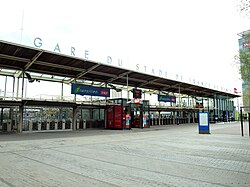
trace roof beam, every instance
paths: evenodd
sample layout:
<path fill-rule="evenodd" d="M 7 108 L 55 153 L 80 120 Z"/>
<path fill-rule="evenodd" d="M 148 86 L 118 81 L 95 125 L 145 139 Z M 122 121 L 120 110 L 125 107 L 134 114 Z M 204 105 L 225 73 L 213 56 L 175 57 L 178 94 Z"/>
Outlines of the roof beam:
<path fill-rule="evenodd" d="M 16 69 L 21 70 L 23 69 L 21 68 L 16 66 L 14 69 L 13 66 L 4 64 L 0 64 L 0 68 L 14 70 L 18 70 Z"/>
<path fill-rule="evenodd" d="M 154 83 L 156 81 L 160 79 L 161 78 L 156 78 L 150 81 L 145 82 L 139 85 L 138 87 L 140 87 L 144 86 L 148 84 Z"/>
<path fill-rule="evenodd" d="M 25 58 L 10 56 L 11 55 L 0 54 L 0 58 L 9 60 L 18 61 L 22 62 L 29 63 L 30 60 Z"/>
<path fill-rule="evenodd" d="M 60 65 L 61 64 L 50 63 L 42 61 L 36 61 L 35 64 L 37 64 L 50 67 L 59 68 L 67 70 L 79 71 L 80 72 L 84 70 L 83 68 L 78 68 L 70 66 Z"/>
<path fill-rule="evenodd" d="M 25 65 L 24 70 L 27 70 L 32 64 L 36 62 L 36 60 L 40 57 L 43 52 L 44 51 L 41 51 L 39 52 L 32 58 L 30 62 Z"/>
<path fill-rule="evenodd" d="M 67 82 L 70 83 L 75 79 L 79 79 L 86 74 L 90 72 L 99 66 L 101 65 L 99 64 L 97 64 L 93 66 L 88 69 L 85 70 L 80 73 L 75 77 L 77 78 L 72 78 Z"/>
<path fill-rule="evenodd" d="M 179 86 L 183 83 L 177 83 L 179 84 L 170 85 L 163 87 L 162 90 L 166 91 L 166 89 L 179 89 Z"/>
<path fill-rule="evenodd" d="M 37 76 L 32 76 L 33 79 L 37 80 L 41 81 L 39 80 L 44 81 L 58 82 L 62 82 L 66 83 L 68 82 L 64 81 L 64 79 L 51 78 L 47 77 Z"/>
<path fill-rule="evenodd" d="M 130 74 L 132 71 L 129 71 L 125 72 L 115 77 L 109 79 L 106 81 L 110 83 L 113 82 L 115 80 L 120 79 L 118 78 L 122 78 L 126 75 Z"/>
<path fill-rule="evenodd" d="M 14 76 L 14 73 L 6 72 L 0 71 L 0 75 L 7 76 Z"/>
<path fill-rule="evenodd" d="M 39 70 L 30 68 L 30 70 L 29 71 L 34 73 L 38 73 L 51 75 L 51 72 L 49 71 L 43 70 Z M 54 73 L 54 75 L 65 77 L 65 74 L 63 73 Z M 69 75 L 68 75 L 67 77 L 73 77 Z"/>
<path fill-rule="evenodd" d="M 30 61 L 30 62 L 27 63 L 24 67 L 24 71 L 28 70 L 29 67 L 36 62 L 36 60 L 40 57 L 43 52 L 44 51 L 41 51 L 37 53 Z M 16 77 L 20 77 L 22 73 L 22 71 L 20 71 L 16 73 Z"/>
<path fill-rule="evenodd" d="M 92 71 L 93 74 L 98 75 L 109 77 L 110 77 L 114 80 L 116 80 L 116 77 L 118 77 L 113 74 L 106 73 L 94 71 Z M 137 82 L 142 82 L 142 83 L 147 81 L 144 80 L 135 78 L 129 77 L 129 81 L 130 80 Z M 122 77 L 122 76 L 120 78 L 125 80 L 128 78 L 126 77 Z"/>

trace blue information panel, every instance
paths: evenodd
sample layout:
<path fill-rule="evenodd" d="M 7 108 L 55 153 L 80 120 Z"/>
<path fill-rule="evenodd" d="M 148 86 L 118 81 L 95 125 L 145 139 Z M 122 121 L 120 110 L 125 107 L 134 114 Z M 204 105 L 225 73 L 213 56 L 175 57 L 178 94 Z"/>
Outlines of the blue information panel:
<path fill-rule="evenodd" d="M 201 134 L 210 134 L 209 119 L 209 113 L 207 112 L 199 112 L 199 122 L 198 120 L 199 132 Z"/>
<path fill-rule="evenodd" d="M 78 84 L 72 84 L 71 87 L 71 94 L 87 95 L 94 96 L 110 97 L 110 90 L 109 88 L 97 87 L 89 86 Z"/>
<path fill-rule="evenodd" d="M 176 100 L 176 97 L 175 96 L 163 95 L 158 95 L 158 101 L 167 102 L 174 102 L 175 104 Z"/>

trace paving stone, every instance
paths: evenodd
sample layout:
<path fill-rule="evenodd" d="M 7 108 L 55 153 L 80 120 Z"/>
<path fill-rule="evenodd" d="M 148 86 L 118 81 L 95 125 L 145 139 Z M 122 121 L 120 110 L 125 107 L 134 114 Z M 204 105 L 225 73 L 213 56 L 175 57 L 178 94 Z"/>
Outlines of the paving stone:
<path fill-rule="evenodd" d="M 0 186 L 23 186 L 27 187 L 36 186 L 145 186 L 236 186 L 250 187 L 250 138 L 246 136 L 242 138 L 240 134 L 235 133 L 235 129 L 239 130 L 239 123 L 232 123 L 228 124 L 215 124 L 211 125 L 211 135 L 198 134 L 197 129 L 197 125 L 193 124 L 179 125 L 155 126 L 148 129 L 134 129 L 130 131 L 106 130 L 89 130 L 73 132 L 51 133 L 39 133 L 16 135 L 17 134 L 0 135 Z"/>

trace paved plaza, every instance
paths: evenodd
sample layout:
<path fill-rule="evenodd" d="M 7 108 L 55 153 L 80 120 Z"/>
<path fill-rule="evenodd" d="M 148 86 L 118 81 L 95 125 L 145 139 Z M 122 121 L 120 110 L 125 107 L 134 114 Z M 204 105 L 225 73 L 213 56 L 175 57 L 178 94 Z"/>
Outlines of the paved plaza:
<path fill-rule="evenodd" d="M 73 132 L 57 132 L 13 134 L 0 134 L 0 186 L 3 187 L 15 186 L 20 187 L 30 187 L 63 186 L 67 187 L 96 186 L 137 186 L 147 186 L 151 187 L 156 186 L 181 186 L 185 187 L 190 186 L 232 186 L 239 187 L 243 186 L 250 187 L 250 137 L 248 137 L 248 128 L 245 129 L 245 136 L 241 137 L 240 126 L 238 122 L 231 123 L 211 124 L 211 134 L 198 134 L 197 124 L 173 125 L 155 126 L 148 129 L 119 130 L 91 129 Z M 249 125 L 245 123 L 246 127 Z"/>

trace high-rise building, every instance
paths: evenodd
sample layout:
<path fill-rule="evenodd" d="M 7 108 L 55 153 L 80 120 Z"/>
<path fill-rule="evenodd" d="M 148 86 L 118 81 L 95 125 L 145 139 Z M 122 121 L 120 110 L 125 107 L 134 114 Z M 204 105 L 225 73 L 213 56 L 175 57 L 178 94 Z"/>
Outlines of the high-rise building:
<path fill-rule="evenodd" d="M 241 38 L 239 40 L 239 46 L 240 58 L 240 62 L 242 81 L 242 87 L 243 101 L 243 105 L 248 106 L 250 106 L 250 67 L 250 30 L 245 31 L 238 34 Z"/>

